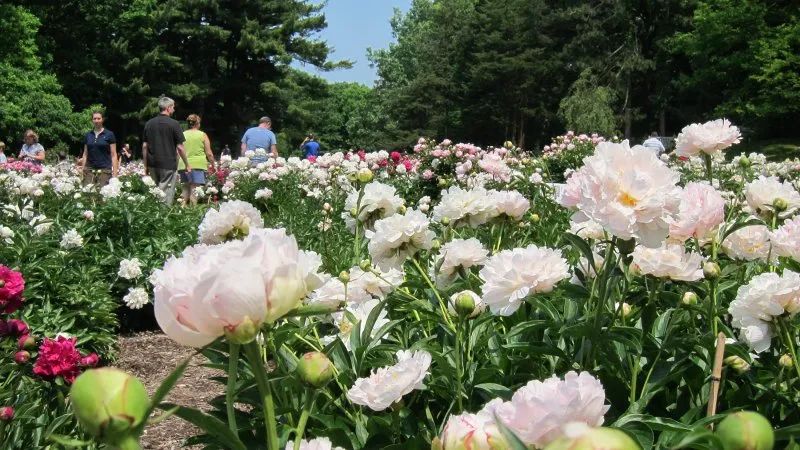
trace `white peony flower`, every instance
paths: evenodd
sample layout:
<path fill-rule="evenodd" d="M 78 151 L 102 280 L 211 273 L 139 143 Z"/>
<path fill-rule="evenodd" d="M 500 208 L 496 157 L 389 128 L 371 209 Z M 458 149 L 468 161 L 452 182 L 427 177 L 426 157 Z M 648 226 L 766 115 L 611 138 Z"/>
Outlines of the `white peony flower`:
<path fill-rule="evenodd" d="M 82 236 L 73 228 L 63 234 L 60 243 L 60 247 L 66 249 L 71 249 L 83 246 L 84 242 Z"/>
<path fill-rule="evenodd" d="M 261 199 L 266 200 L 272 197 L 273 193 L 273 191 L 268 188 L 264 188 L 256 191 L 255 194 L 254 198 L 257 199 Z"/>
<path fill-rule="evenodd" d="M 681 193 L 679 210 L 675 220 L 671 223 L 669 228 L 670 238 L 683 241 L 690 238 L 703 239 L 713 232 L 724 221 L 724 213 L 725 201 L 717 190 L 707 184 L 691 182 L 684 187 Z"/>
<path fill-rule="evenodd" d="M 89 221 L 93 221 L 94 219 L 94 212 L 90 210 L 87 210 L 83 212 L 83 216 L 85 220 Z"/>
<path fill-rule="evenodd" d="M 146 186 L 150 188 L 153 187 L 157 186 L 156 185 L 155 181 L 149 176 L 143 176 L 141 179 L 141 180 L 144 184 Z"/>
<path fill-rule="evenodd" d="M 458 274 L 458 270 L 482 265 L 488 256 L 488 251 L 478 239 L 474 238 L 464 239 L 455 239 L 443 245 L 441 248 L 439 256 L 435 265 L 439 267 L 436 276 L 436 285 L 442 289 L 446 289 L 455 279 Z"/>
<path fill-rule="evenodd" d="M 142 307 L 150 302 L 148 292 L 143 288 L 136 287 L 138 288 L 129 288 L 127 294 L 123 297 L 123 301 L 129 309 L 141 309 Z"/>
<path fill-rule="evenodd" d="M 374 226 L 374 231 L 367 230 L 365 236 L 369 239 L 368 250 L 374 262 L 383 270 L 388 270 L 393 267 L 398 268 L 404 263 L 405 259 L 412 256 L 421 249 L 431 249 L 435 235 L 433 231 L 429 230 L 429 222 L 427 217 L 422 213 L 416 210 L 408 210 L 404 215 L 397 214 L 377 221 Z"/>
<path fill-rule="evenodd" d="M 111 178 L 108 184 L 100 189 L 100 193 L 105 200 L 118 197 L 122 194 L 122 184 L 118 178 Z"/>
<path fill-rule="evenodd" d="M 610 406 L 605 404 L 605 392 L 601 382 L 587 372 L 577 373 L 573 371 L 566 373 L 563 380 L 555 376 L 543 381 L 534 380 L 515 392 L 510 402 L 495 400 L 486 405 L 485 411 L 496 414 L 497 418 L 510 428 L 524 443 L 541 449 L 554 440 L 562 436 L 564 424 L 575 422 L 585 423 L 590 426 L 601 426 L 604 420 L 604 416 Z"/>
<path fill-rule="evenodd" d="M 138 258 L 133 258 L 131 259 L 124 259 L 120 261 L 120 263 L 117 275 L 122 278 L 130 280 L 137 278 L 142 275 L 141 263 Z"/>
<path fill-rule="evenodd" d="M 334 447 L 329 439 L 324 437 L 322 438 L 317 438 L 309 440 L 301 440 L 299 450 L 344 450 L 343 448 L 338 446 Z M 285 450 L 294 450 L 294 441 L 290 440 L 286 445 Z"/>
<path fill-rule="evenodd" d="M 235 200 L 222 203 L 218 209 L 209 209 L 198 228 L 199 242 L 207 244 L 217 244 L 232 239 L 237 239 L 248 235 L 254 229 L 264 228 L 263 220 L 260 213 L 252 204 L 242 201 Z"/>
<path fill-rule="evenodd" d="M 777 318 L 785 314 L 793 317 L 800 309 L 800 274 L 786 270 L 782 276 L 770 272 L 755 276 L 747 285 L 739 287 L 736 297 L 731 303 L 729 309 L 732 319 L 732 325 L 740 330 L 740 339 L 748 344 L 755 352 L 759 353 L 769 349 L 773 332 L 770 324 Z"/>
<path fill-rule="evenodd" d="M 768 257 L 773 262 L 777 257 L 776 252 L 772 251 L 769 228 L 764 225 L 751 225 L 742 228 L 728 235 L 722 243 L 723 252 L 730 257 L 736 259 L 750 261 L 767 261 Z"/>
<path fill-rule="evenodd" d="M 351 214 L 351 210 L 357 210 L 357 219 L 364 224 L 367 229 L 372 229 L 374 222 L 380 219 L 394 215 L 403 204 L 403 200 L 397 194 L 395 188 L 386 184 L 375 181 L 365 185 L 359 206 L 359 191 L 353 191 L 347 196 L 342 216 L 348 228 L 351 232 L 355 230 L 355 223 L 356 219 Z"/>
<path fill-rule="evenodd" d="M 800 215 L 791 220 L 786 220 L 782 226 L 770 234 L 770 240 L 773 246 L 773 250 L 777 255 L 787 257 L 793 259 L 800 263 Z"/>
<path fill-rule="evenodd" d="M 676 155 L 687 157 L 699 155 L 701 152 L 710 155 L 718 151 L 727 149 L 731 146 L 740 142 L 741 134 L 738 127 L 732 125 L 728 119 L 718 119 L 701 124 L 692 124 L 683 128 L 676 140 Z"/>
<path fill-rule="evenodd" d="M 330 306 L 336 306 L 345 303 L 351 304 L 364 303 L 372 298 L 370 294 L 363 289 L 357 286 L 347 286 L 336 277 L 327 280 L 322 286 L 310 293 L 308 301 L 309 304 L 320 304 Z"/>
<path fill-rule="evenodd" d="M 514 220 L 520 220 L 530 208 L 530 201 L 519 192 L 514 190 L 512 191 L 491 191 L 490 200 L 494 206 L 497 215 L 505 215 Z"/>
<path fill-rule="evenodd" d="M 472 227 L 476 227 L 487 222 L 497 215 L 497 211 L 490 198 L 490 193 L 483 188 L 477 187 L 470 190 L 465 190 L 457 186 L 451 186 L 448 190 L 443 192 L 439 204 L 434 207 L 433 212 L 433 219 L 439 223 L 445 218 L 449 220 L 452 226 L 459 226 L 468 225 Z"/>
<path fill-rule="evenodd" d="M 578 236 L 584 239 L 588 239 L 601 240 L 605 239 L 605 230 L 601 225 L 594 221 L 585 217 L 582 213 L 578 212 L 571 217 L 570 224 L 570 233 Z"/>
<path fill-rule="evenodd" d="M 339 329 L 338 336 L 348 351 L 353 349 L 351 347 L 350 336 L 356 325 L 365 323 L 375 308 L 381 308 L 370 334 L 374 338 L 381 327 L 389 322 L 388 313 L 379 300 L 370 298 L 359 303 L 348 303 L 343 312 L 338 312 L 331 314 L 334 324 Z M 354 323 L 350 316 L 356 319 Z M 328 343 L 333 340 L 330 339 L 324 343 Z M 358 332 L 362 332 L 360 326 Z"/>
<path fill-rule="evenodd" d="M 13 244 L 13 239 L 15 235 L 15 233 L 8 227 L 4 226 L 0 226 L 0 240 L 4 241 L 5 243 L 9 245 Z"/>
<path fill-rule="evenodd" d="M 489 258 L 479 273 L 484 282 L 482 289 L 482 298 L 493 314 L 505 316 L 513 314 L 527 297 L 539 293 L 546 293 L 552 291 L 556 284 L 569 276 L 569 268 L 560 251 L 547 248 L 540 248 L 533 244 L 527 247 L 505 250 Z"/>
<path fill-rule="evenodd" d="M 686 253 L 683 245 L 675 243 L 665 243 L 661 247 L 652 249 L 642 246 L 637 246 L 632 253 L 632 268 L 644 275 L 650 275 L 660 278 L 668 278 L 673 280 L 690 281 L 696 281 L 703 278 L 703 273 L 702 269 L 703 259 L 701 255 L 696 253 Z"/>
<path fill-rule="evenodd" d="M 745 187 L 745 197 L 750 208 L 754 211 L 761 213 L 770 212 L 776 200 L 781 200 L 786 201 L 787 211 L 790 212 L 800 208 L 800 194 L 792 185 L 789 181 L 780 182 L 778 178 L 773 176 L 769 177 L 760 176 L 759 178 L 749 183 Z"/>
<path fill-rule="evenodd" d="M 404 272 L 393 267 L 386 271 L 382 271 L 378 268 L 373 268 L 366 272 L 356 265 L 349 270 L 350 280 L 348 284 L 348 289 L 353 289 L 362 290 L 379 299 L 383 299 L 396 288 L 400 286 L 404 281 Z"/>
<path fill-rule="evenodd" d="M 393 366 L 379 368 L 366 378 L 359 378 L 347 393 L 347 397 L 352 403 L 368 407 L 375 411 L 385 410 L 404 396 L 414 390 L 424 388 L 423 381 L 428 372 L 431 362 L 431 355 L 427 352 L 422 350 L 416 351 L 401 350 L 397 352 L 398 363 Z"/>
<path fill-rule="evenodd" d="M 464 413 L 449 417 L 444 427 L 441 438 L 443 450 L 494 450 L 511 448 L 499 430 L 493 416 L 485 410 L 476 414 Z"/>
<path fill-rule="evenodd" d="M 604 141 L 597 146 L 595 154 L 584 159 L 584 166 L 568 180 L 567 191 L 576 189 L 580 194 L 573 198 L 573 194 L 568 195 L 570 204 L 576 201 L 575 206 L 587 217 L 602 225 L 608 232 L 623 239 L 637 238 L 644 246 L 657 247 L 667 237 L 671 217 L 678 210 L 680 189 L 676 186 L 680 176 L 661 162 L 653 152 L 640 150 L 639 146 L 631 148 L 626 140 L 619 144 Z M 562 196 L 562 204 L 566 203 Z"/>
<path fill-rule="evenodd" d="M 44 222 L 42 223 L 38 223 L 40 224 L 34 226 L 34 231 L 37 236 L 41 236 L 48 233 L 52 227 L 53 223 L 51 222 Z"/>

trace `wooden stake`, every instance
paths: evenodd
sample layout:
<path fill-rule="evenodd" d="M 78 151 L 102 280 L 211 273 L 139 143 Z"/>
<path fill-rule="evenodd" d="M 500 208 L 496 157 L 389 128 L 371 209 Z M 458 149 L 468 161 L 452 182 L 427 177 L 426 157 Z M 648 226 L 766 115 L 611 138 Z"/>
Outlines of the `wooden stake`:
<path fill-rule="evenodd" d="M 711 380 L 711 391 L 707 411 L 707 417 L 715 415 L 717 407 L 724 355 L 725 351 L 725 337 L 724 333 L 720 332 L 717 337 L 716 348 Z"/>

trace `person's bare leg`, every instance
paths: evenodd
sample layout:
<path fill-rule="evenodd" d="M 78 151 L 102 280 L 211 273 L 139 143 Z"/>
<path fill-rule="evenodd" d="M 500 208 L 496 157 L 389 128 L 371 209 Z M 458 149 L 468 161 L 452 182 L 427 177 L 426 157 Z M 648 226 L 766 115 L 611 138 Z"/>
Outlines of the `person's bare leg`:
<path fill-rule="evenodd" d="M 184 206 L 188 206 L 189 205 L 190 197 L 192 196 L 193 186 L 189 183 L 183 183 L 182 186 L 182 198 Z"/>
<path fill-rule="evenodd" d="M 195 191 L 195 190 L 198 185 L 194 184 L 190 184 L 189 187 L 189 199 L 191 203 L 192 207 L 193 206 L 197 205 L 197 197 Z"/>

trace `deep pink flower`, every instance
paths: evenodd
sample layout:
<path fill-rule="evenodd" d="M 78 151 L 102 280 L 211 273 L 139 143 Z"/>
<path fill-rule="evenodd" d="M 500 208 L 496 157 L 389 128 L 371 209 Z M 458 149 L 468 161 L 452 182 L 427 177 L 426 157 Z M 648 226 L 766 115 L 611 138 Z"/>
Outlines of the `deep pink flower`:
<path fill-rule="evenodd" d="M 397 163 L 400 161 L 401 157 L 402 156 L 400 152 L 396 151 L 394 151 L 390 153 L 390 158 L 391 158 L 393 162 Z"/>
<path fill-rule="evenodd" d="M 0 407 L 0 421 L 7 422 L 12 420 L 14 416 L 14 408 L 10 406 L 3 406 L 5 407 Z"/>
<path fill-rule="evenodd" d="M 81 356 L 75 346 L 76 342 L 76 338 L 68 338 L 60 336 L 55 339 L 45 338 L 39 349 L 39 355 L 34 365 L 33 372 L 43 378 L 51 380 L 61 376 L 67 383 L 71 384 L 80 373 L 79 363 Z"/>
<path fill-rule="evenodd" d="M 311 155 L 307 157 L 308 161 L 312 163 L 315 163 L 317 159 L 317 156 L 313 155 Z"/>
<path fill-rule="evenodd" d="M 14 354 L 14 359 L 17 364 L 23 364 L 27 363 L 30 359 L 31 356 L 29 352 L 25 350 L 20 350 Z"/>
<path fill-rule="evenodd" d="M 13 337 L 18 337 L 29 333 L 29 329 L 28 325 L 24 321 L 17 319 L 11 319 L 6 322 L 6 334 Z"/>
<path fill-rule="evenodd" d="M 0 312 L 8 314 L 17 310 L 22 302 L 22 295 L 25 285 L 24 279 L 21 273 L 13 270 L 0 264 Z"/>
<path fill-rule="evenodd" d="M 25 335 L 20 336 L 18 340 L 18 349 L 21 350 L 30 349 L 35 347 L 35 338 L 34 338 L 28 334 L 23 334 Z"/>
<path fill-rule="evenodd" d="M 79 364 L 82 367 L 96 367 L 99 362 L 99 356 L 95 353 L 90 353 L 90 354 L 80 359 Z"/>

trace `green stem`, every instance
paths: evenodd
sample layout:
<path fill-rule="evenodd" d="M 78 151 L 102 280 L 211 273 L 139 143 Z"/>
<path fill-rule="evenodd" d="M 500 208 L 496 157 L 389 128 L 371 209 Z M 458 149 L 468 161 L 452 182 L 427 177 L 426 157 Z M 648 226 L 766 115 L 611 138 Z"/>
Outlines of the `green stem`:
<path fill-rule="evenodd" d="M 142 448 L 139 442 L 139 436 L 127 436 L 121 441 L 113 446 L 111 447 L 117 450 L 141 450 Z"/>
<path fill-rule="evenodd" d="M 794 336 L 791 330 L 789 324 L 782 318 L 778 318 L 778 325 L 781 332 L 781 336 L 783 337 L 788 348 L 793 361 L 793 367 L 794 367 L 799 379 L 800 379 L 800 365 L 798 362 L 798 355 L 794 343 Z"/>
<path fill-rule="evenodd" d="M 704 153 L 703 152 L 703 156 L 705 163 L 706 176 L 709 182 L 713 185 L 712 166 L 712 160 L 711 155 Z"/>
<path fill-rule="evenodd" d="M 230 348 L 228 366 L 228 374 L 226 394 L 226 407 L 228 423 L 229 427 L 233 434 L 238 436 L 238 429 L 236 421 L 234 404 L 235 400 L 235 392 L 237 380 L 238 367 L 240 348 L 240 344 L 230 343 Z"/>
<path fill-rule="evenodd" d="M 313 407 L 317 395 L 317 391 L 311 388 L 307 388 L 305 394 L 305 399 L 303 409 L 295 433 L 294 450 L 299 450 L 304 433 L 308 418 Z"/>
<path fill-rule="evenodd" d="M 454 356 L 456 364 L 457 392 L 456 391 L 458 409 L 457 413 L 461 413 L 463 410 L 463 365 L 462 358 L 461 341 L 463 337 L 463 328 L 465 321 L 464 317 L 459 317 L 459 324 L 456 333 L 456 337 L 454 349 Z"/>
<path fill-rule="evenodd" d="M 711 321 L 713 336 L 717 336 L 718 332 L 718 327 L 716 314 L 717 306 L 717 280 L 709 280 L 710 301 L 709 302 L 709 320 Z"/>
<path fill-rule="evenodd" d="M 446 323 L 451 329 L 451 330 L 455 330 L 455 327 L 450 318 L 447 308 L 447 303 L 443 299 L 439 293 L 438 290 L 432 282 L 419 263 L 416 258 L 411 258 L 412 263 L 415 267 L 419 274 L 422 276 L 426 283 L 434 293 L 439 303 L 441 312 Z"/>
<path fill-rule="evenodd" d="M 269 450 L 279 450 L 278 445 L 278 438 L 274 404 L 270 387 L 269 385 L 268 376 L 261 353 L 261 349 L 258 343 L 255 341 L 245 345 L 244 349 L 255 377 L 259 393 L 262 399 L 263 411 L 267 438 L 266 447 Z"/>

